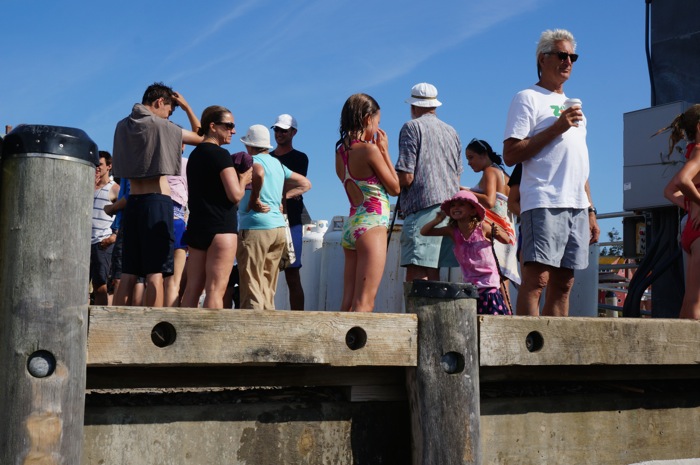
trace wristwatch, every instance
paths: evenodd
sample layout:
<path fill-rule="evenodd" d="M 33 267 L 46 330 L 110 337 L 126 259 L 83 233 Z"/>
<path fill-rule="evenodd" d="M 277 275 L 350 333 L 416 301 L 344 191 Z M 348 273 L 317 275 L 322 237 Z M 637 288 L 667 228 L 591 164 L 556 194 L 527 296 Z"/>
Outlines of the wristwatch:
<path fill-rule="evenodd" d="M 597 215 L 597 211 L 595 207 L 591 206 L 588 207 L 588 212 L 589 214 L 594 213 L 592 214 Z"/>

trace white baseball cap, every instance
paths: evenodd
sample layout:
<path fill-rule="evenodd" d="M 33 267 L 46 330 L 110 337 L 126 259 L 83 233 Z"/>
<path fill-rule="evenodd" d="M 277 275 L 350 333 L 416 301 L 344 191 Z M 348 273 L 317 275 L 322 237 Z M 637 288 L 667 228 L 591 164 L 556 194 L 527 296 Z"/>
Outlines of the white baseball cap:
<path fill-rule="evenodd" d="M 276 121 L 271 128 L 278 127 L 283 129 L 287 129 L 292 128 L 297 129 L 297 123 L 296 119 L 292 116 L 288 114 L 282 114 L 278 116 Z"/>
<path fill-rule="evenodd" d="M 268 128 L 263 125 L 257 124 L 249 128 L 246 135 L 240 139 L 246 146 L 261 148 L 272 149 L 272 146 L 270 144 L 270 133 Z"/>
<path fill-rule="evenodd" d="M 438 94 L 436 87 L 428 83 L 420 83 L 413 86 L 411 90 L 411 97 L 405 101 L 413 106 L 430 108 L 442 106 L 442 103 L 436 99 Z"/>

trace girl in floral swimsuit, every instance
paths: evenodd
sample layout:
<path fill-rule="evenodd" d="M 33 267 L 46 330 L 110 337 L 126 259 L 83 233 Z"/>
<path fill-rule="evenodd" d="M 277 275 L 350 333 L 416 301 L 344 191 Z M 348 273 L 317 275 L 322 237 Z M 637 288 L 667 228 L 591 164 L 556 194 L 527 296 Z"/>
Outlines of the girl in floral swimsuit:
<path fill-rule="evenodd" d="M 685 138 L 689 143 L 687 147 L 686 156 L 687 161 L 683 166 L 674 176 L 664 190 L 665 197 L 679 207 L 687 211 L 687 222 L 681 236 L 681 241 L 684 251 L 689 254 L 685 276 L 686 283 L 684 296 L 679 317 L 684 318 L 700 319 L 700 241 L 697 240 L 700 236 L 700 104 L 696 104 L 674 119 L 670 126 L 665 129 L 673 129 L 669 139 L 669 154 L 678 142 Z"/>
<path fill-rule="evenodd" d="M 371 312 L 383 272 L 386 259 L 387 230 L 389 222 L 389 204 L 388 195 L 398 196 L 400 190 L 398 178 L 390 158 L 386 133 L 379 128 L 380 108 L 373 98 L 365 94 L 356 94 L 349 97 L 342 108 L 340 122 L 340 139 L 336 145 L 336 174 L 343 184 L 350 203 L 350 215 L 344 226 L 342 243 L 345 260 L 343 298 L 340 311 Z"/>

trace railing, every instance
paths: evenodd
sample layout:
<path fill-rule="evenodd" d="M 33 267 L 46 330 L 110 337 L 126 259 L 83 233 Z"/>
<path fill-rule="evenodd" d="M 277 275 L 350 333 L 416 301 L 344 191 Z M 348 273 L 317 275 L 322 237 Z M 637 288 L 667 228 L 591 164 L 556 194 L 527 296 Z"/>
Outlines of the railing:
<path fill-rule="evenodd" d="M 598 284 L 598 290 L 616 292 L 627 294 L 628 290 L 628 281 L 624 281 Z M 607 302 L 598 304 L 599 311 L 604 311 L 606 317 L 615 317 L 620 316 L 623 309 L 621 306 Z M 618 270 L 634 269 L 638 268 L 638 263 L 625 263 L 621 264 L 617 264 L 603 265 L 599 267 L 599 273 L 603 270 L 607 270 L 611 271 Z M 596 215 L 598 220 L 638 216 L 632 212 L 610 212 Z M 619 247 L 623 245 L 623 241 L 610 241 L 606 242 L 599 242 L 599 247 Z M 650 310 L 642 309 L 641 314 L 645 316 L 650 315 Z M 646 290 L 645 295 L 651 298 L 651 290 Z"/>

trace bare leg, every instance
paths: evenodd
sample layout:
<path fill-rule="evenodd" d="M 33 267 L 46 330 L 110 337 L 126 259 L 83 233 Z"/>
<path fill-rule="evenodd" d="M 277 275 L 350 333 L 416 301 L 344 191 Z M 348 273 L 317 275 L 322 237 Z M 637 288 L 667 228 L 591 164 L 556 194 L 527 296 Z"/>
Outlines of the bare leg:
<path fill-rule="evenodd" d="M 565 268 L 551 268 L 550 275 L 545 295 L 545 301 L 542 313 L 545 316 L 568 316 L 569 306 L 569 297 L 574 281 L 574 270 Z"/>
<path fill-rule="evenodd" d="M 522 267 L 522 282 L 518 290 L 518 295 L 516 307 L 516 315 L 539 316 L 539 301 L 543 290 L 547 285 L 549 278 L 550 266 L 534 262 L 527 262 Z"/>
<path fill-rule="evenodd" d="M 696 319 L 700 319 L 700 240 L 695 240 L 691 245 L 691 250 L 687 261 L 685 294 L 683 300 L 680 314 L 680 318 Z"/>
<path fill-rule="evenodd" d="M 166 307 L 179 307 L 180 303 L 179 296 L 181 281 L 187 255 L 186 249 L 176 249 L 174 252 L 174 274 L 164 279 L 165 291 L 164 303 Z"/>
<path fill-rule="evenodd" d="M 211 244 L 206 252 L 205 279 L 205 286 L 206 296 L 203 305 L 204 308 L 215 308 L 219 309 L 223 308 L 223 298 L 236 255 L 237 238 L 237 234 L 216 234 Z"/>
<path fill-rule="evenodd" d="M 285 271 L 285 278 L 288 286 L 291 310 L 304 310 L 304 293 L 300 276 L 300 268 L 287 268 Z"/>
<path fill-rule="evenodd" d="M 424 280 L 439 281 L 440 277 L 439 275 L 440 269 L 438 268 L 432 268 L 416 265 L 406 265 L 406 273 L 405 282 L 411 282 L 417 279 L 420 280 Z"/>
<path fill-rule="evenodd" d="M 142 306 L 144 302 L 145 288 L 145 283 L 136 282 L 133 288 L 132 297 L 132 306 Z"/>
<path fill-rule="evenodd" d="M 163 273 L 153 273 L 146 276 L 146 288 L 144 298 L 144 306 L 151 307 L 163 307 L 164 300 Z"/>
<path fill-rule="evenodd" d="M 105 306 L 109 304 L 109 300 L 107 288 L 107 284 L 103 284 L 94 289 L 93 295 L 94 293 L 94 305 L 101 306 Z"/>
<path fill-rule="evenodd" d="M 376 296 L 383 274 L 386 261 L 386 244 L 387 232 L 386 228 L 380 227 L 375 227 L 365 232 L 357 241 L 357 263 L 355 273 L 355 283 L 352 310 L 358 312 L 369 312 L 373 311 Z"/>
<path fill-rule="evenodd" d="M 116 278 L 112 280 L 113 292 L 112 303 L 109 305 L 114 305 L 114 302 L 116 298 L 121 280 L 120 278 L 118 279 Z"/>
<path fill-rule="evenodd" d="M 190 247 L 189 252 L 189 257 L 187 261 L 186 270 L 187 280 L 185 290 L 181 302 L 181 307 L 193 308 L 197 308 L 205 285 L 205 271 L 207 252 L 204 250 L 197 249 Z"/>
<path fill-rule="evenodd" d="M 113 305 L 118 306 L 130 306 L 135 305 L 132 299 L 132 294 L 138 278 L 136 275 L 123 273 L 118 286 L 115 291 L 115 294 L 113 298 Z"/>
<path fill-rule="evenodd" d="M 352 302 L 354 294 L 355 279 L 357 263 L 357 250 L 344 249 L 344 277 L 343 296 L 340 311 L 352 311 Z"/>

